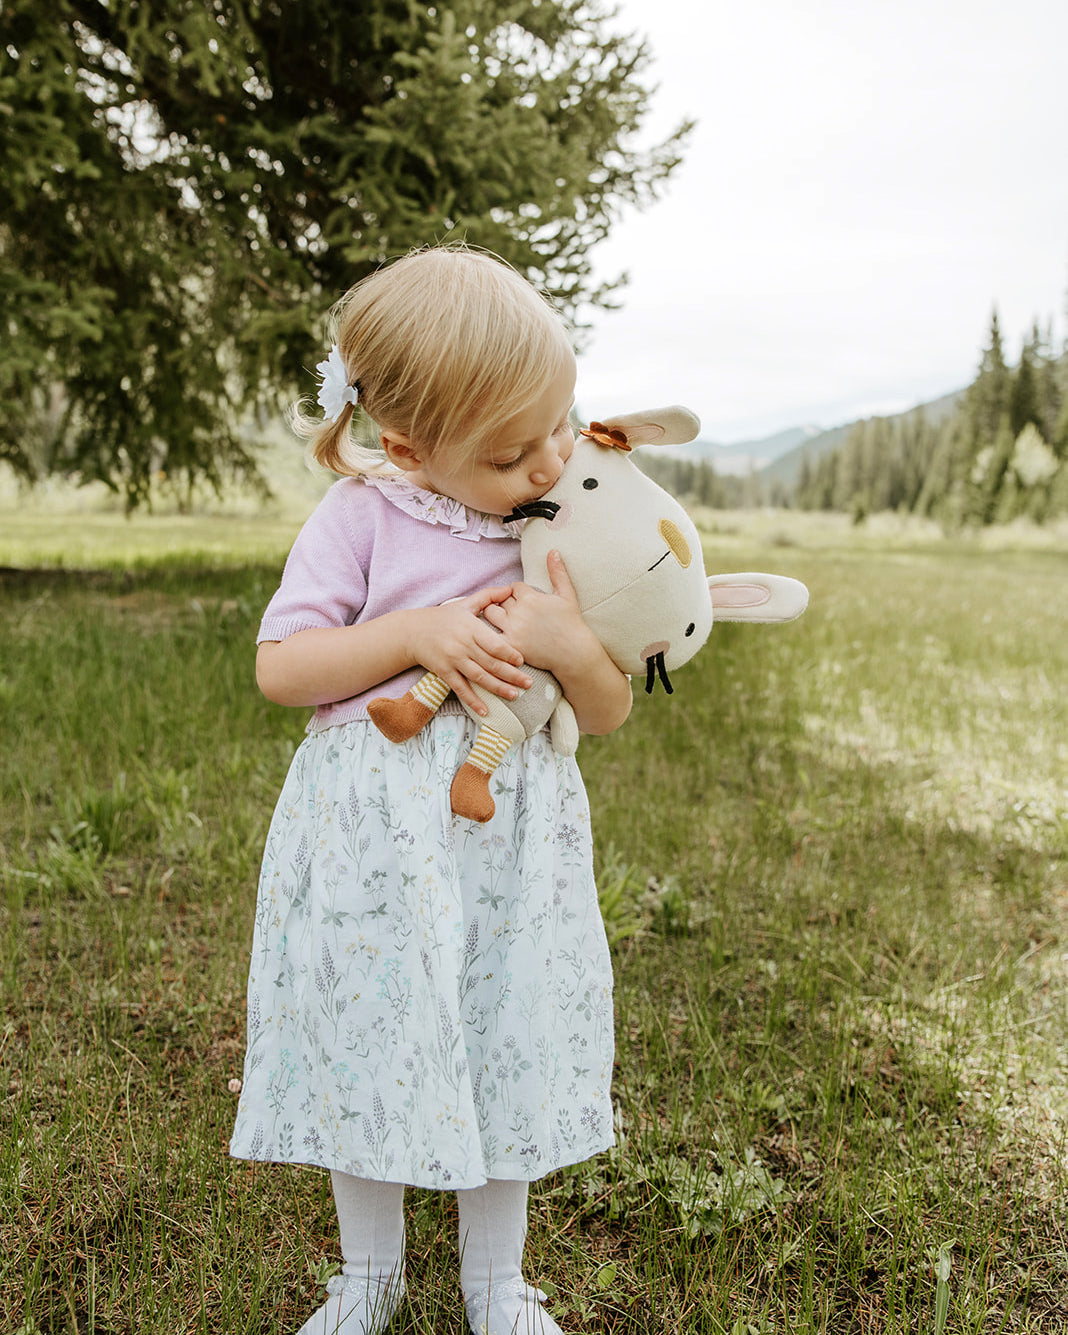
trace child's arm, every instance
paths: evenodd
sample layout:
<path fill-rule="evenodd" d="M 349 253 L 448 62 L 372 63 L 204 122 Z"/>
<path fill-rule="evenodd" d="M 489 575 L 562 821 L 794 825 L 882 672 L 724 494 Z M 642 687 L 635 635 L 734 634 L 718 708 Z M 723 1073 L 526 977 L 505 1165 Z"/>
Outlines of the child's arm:
<path fill-rule="evenodd" d="M 546 594 L 520 582 L 513 587 L 513 596 L 503 604 L 488 608 L 486 616 L 522 654 L 525 662 L 553 673 L 575 713 L 580 731 L 590 734 L 604 734 L 615 730 L 628 718 L 632 703 L 630 679 L 620 672 L 582 618 L 574 590 L 559 552 L 550 552 L 547 567 L 553 590 Z"/>
<path fill-rule="evenodd" d="M 349 699 L 418 664 L 432 671 L 450 686 L 460 700 L 482 715 L 487 711 L 471 688 L 472 682 L 505 699 L 515 699 L 518 689 L 529 687 L 531 679 L 521 670 L 523 658 L 506 638 L 480 619 L 479 613 L 511 596 L 512 586 L 488 589 L 437 607 L 393 611 L 364 623 L 302 630 L 281 641 L 264 641 L 258 648 L 256 664 L 257 683 L 267 698 L 281 705 L 312 706 Z"/>

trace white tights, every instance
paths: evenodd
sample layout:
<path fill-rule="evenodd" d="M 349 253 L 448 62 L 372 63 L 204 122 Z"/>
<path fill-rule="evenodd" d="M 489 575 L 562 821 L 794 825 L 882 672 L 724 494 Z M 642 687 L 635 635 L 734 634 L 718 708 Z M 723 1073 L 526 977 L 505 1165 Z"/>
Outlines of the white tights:
<path fill-rule="evenodd" d="M 480 1188 L 457 1191 L 459 1214 L 460 1275 L 469 1325 L 475 1335 L 564 1335 L 541 1306 L 542 1292 L 526 1284 L 522 1277 L 522 1259 L 527 1230 L 527 1182 L 491 1180 Z"/>
<path fill-rule="evenodd" d="M 383 1335 L 404 1293 L 403 1266 L 405 1239 L 402 1185 L 360 1179 L 338 1172 L 330 1173 L 338 1219 L 343 1260 L 342 1273 L 327 1284 L 329 1298 L 301 1328 L 297 1335 Z"/>
<path fill-rule="evenodd" d="M 405 1234 L 403 1208 L 404 1188 L 402 1184 L 365 1180 L 336 1171 L 331 1173 L 331 1181 L 339 1223 L 341 1253 L 344 1259 L 342 1274 L 362 1280 L 387 1281 L 401 1276 L 403 1269 Z"/>
<path fill-rule="evenodd" d="M 331 1299 L 301 1328 L 300 1335 L 383 1335 L 403 1293 L 404 1226 L 402 1185 L 376 1182 L 333 1172 L 331 1179 L 338 1215 L 343 1265 L 341 1277 L 330 1284 Z M 493 1180 L 481 1187 L 457 1192 L 459 1212 L 460 1279 L 471 1327 L 481 1335 L 563 1335 L 540 1306 L 538 1291 L 523 1284 L 522 1260 L 527 1228 L 527 1182 Z"/>

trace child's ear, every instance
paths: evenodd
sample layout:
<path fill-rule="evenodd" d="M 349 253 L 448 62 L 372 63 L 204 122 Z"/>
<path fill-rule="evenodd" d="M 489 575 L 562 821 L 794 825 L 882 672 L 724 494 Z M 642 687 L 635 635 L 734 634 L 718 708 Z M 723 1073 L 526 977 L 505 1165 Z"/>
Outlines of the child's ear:
<path fill-rule="evenodd" d="M 383 451 L 394 465 L 405 471 L 413 471 L 421 466 L 421 461 L 416 454 L 407 435 L 393 430 L 385 430 L 380 433 L 380 440 Z"/>

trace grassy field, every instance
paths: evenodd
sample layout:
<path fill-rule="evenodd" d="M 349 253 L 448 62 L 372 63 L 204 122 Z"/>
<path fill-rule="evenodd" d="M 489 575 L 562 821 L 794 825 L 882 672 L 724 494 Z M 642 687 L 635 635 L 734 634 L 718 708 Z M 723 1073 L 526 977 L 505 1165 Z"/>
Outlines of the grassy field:
<path fill-rule="evenodd" d="M 803 621 L 785 628 L 718 627 L 700 659 L 677 674 L 674 697 L 639 698 L 630 723 L 612 738 L 584 740 L 580 756 L 593 803 L 602 899 L 617 964 L 618 1149 L 534 1188 L 529 1266 L 568 1332 L 887 1335 L 898 1332 L 1063 1332 L 1068 1326 L 1068 1225 L 1064 1159 L 1068 1112 L 1068 538 L 1027 529 L 968 539 L 886 521 L 859 529 L 806 515 L 705 515 L 709 569 L 773 568 L 807 580 L 813 601 Z M 267 705 L 252 687 L 252 638 L 296 523 L 284 507 L 266 520 L 238 510 L 126 520 L 103 505 L 88 514 L 23 503 L 0 512 L 0 974 L 0 1331 L 5 1335 L 207 1332 L 290 1335 L 315 1305 L 337 1255 L 325 1174 L 232 1162 L 226 1154 L 243 1051 L 245 973 L 258 860 L 267 820 L 305 715 Z M 393 1328 L 400 1335 L 462 1335 L 449 1198 L 409 1192 L 409 1296 Z"/>

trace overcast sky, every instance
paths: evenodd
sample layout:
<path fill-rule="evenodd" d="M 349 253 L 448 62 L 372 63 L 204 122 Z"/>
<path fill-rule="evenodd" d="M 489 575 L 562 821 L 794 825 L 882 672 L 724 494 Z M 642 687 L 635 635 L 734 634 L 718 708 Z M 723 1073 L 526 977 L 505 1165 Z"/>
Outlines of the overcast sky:
<path fill-rule="evenodd" d="M 586 416 L 678 400 L 701 414 L 704 438 L 731 443 L 799 424 L 830 426 L 874 413 L 897 411 L 962 386 L 972 378 L 995 304 L 1012 359 L 1036 315 L 1064 339 L 1068 255 L 1068 0 L 703 0 L 620 0 L 617 26 L 648 36 L 658 90 L 645 139 L 661 138 L 685 116 L 699 121 L 685 158 L 661 200 L 643 213 L 629 213 L 596 255 L 600 277 L 630 271 L 621 311 L 597 315 L 580 364 L 578 407 Z"/>

